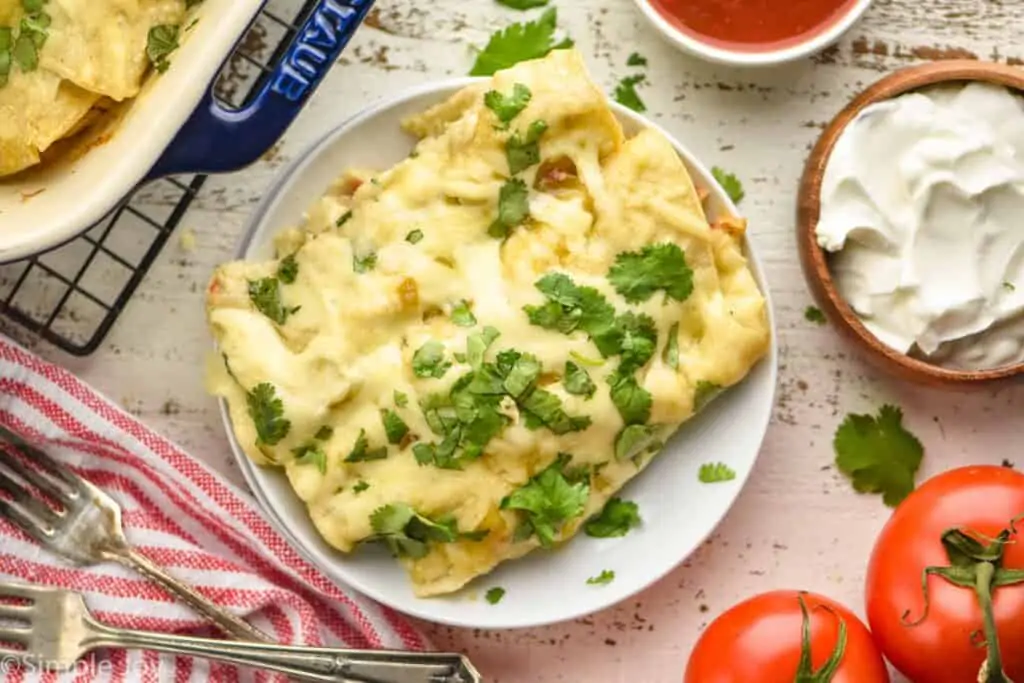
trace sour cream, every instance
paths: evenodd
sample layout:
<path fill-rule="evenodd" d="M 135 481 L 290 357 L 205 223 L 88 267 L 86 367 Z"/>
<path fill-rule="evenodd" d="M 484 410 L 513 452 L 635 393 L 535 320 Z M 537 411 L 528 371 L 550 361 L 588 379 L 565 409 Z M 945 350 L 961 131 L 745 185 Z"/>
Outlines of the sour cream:
<path fill-rule="evenodd" d="M 939 88 L 906 95 L 866 108 L 844 131 L 831 154 L 823 180 L 817 239 L 822 248 L 834 253 L 830 266 L 839 291 L 877 339 L 896 350 L 956 369 L 987 369 L 1024 361 L 1024 102 L 1003 87 L 973 83 L 955 88 Z"/>

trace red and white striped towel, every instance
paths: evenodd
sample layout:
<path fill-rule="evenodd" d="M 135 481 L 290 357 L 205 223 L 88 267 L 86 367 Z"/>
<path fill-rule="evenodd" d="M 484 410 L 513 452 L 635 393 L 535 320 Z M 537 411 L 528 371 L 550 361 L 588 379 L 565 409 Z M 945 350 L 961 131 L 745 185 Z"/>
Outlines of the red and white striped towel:
<path fill-rule="evenodd" d="M 142 553 L 196 587 L 211 600 L 249 618 L 255 626 L 285 643 L 373 648 L 427 649 L 423 636 L 406 619 L 360 595 L 337 587 L 301 558 L 261 515 L 254 501 L 66 371 L 40 359 L 0 335 L 0 424 L 25 437 L 107 492 L 123 506 L 126 536 Z M 213 633 L 194 614 L 139 576 L 112 564 L 80 569 L 47 552 L 5 521 L 0 520 L 0 578 L 67 588 L 82 592 L 98 620 L 116 626 L 171 632 Z M 161 657 L 151 653 L 112 651 L 82 662 L 77 671 L 59 676 L 30 671 L 0 660 L 0 679 L 8 683 L 27 681 L 143 681 L 204 682 L 208 681 L 271 680 L 267 675 L 187 658 Z"/>

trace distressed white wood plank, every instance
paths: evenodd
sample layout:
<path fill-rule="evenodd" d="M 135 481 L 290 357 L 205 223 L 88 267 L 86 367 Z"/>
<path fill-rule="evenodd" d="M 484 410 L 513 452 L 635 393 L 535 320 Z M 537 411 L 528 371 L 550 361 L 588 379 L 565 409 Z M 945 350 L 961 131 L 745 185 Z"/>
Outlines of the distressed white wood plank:
<path fill-rule="evenodd" d="M 530 631 L 497 633 L 428 627 L 440 646 L 469 651 L 492 683 L 618 682 L 674 683 L 680 679 L 691 646 L 712 616 L 753 593 L 784 587 L 822 591 L 863 613 L 861 582 L 872 542 L 888 513 L 878 499 L 857 496 L 830 467 L 832 434 L 846 412 L 873 410 L 886 401 L 903 406 L 908 424 L 926 444 L 925 475 L 965 463 L 1012 461 L 1023 431 L 1015 419 L 1024 403 L 1024 388 L 957 396 L 903 385 L 869 370 L 828 327 L 813 326 L 802 318 L 810 299 L 796 258 L 794 235 L 795 193 L 805 157 L 823 125 L 859 90 L 886 72 L 928 59 L 969 56 L 1020 63 L 1019 28 L 1024 20 L 1024 4 L 1013 0 L 877 0 L 868 15 L 839 46 L 811 60 L 781 68 L 753 71 L 706 65 L 680 54 L 659 39 L 628 0 L 555 0 L 562 24 L 587 56 L 596 79 L 610 90 L 627 72 L 626 57 L 636 49 L 649 58 L 648 83 L 640 89 L 651 115 L 707 162 L 734 170 L 745 182 L 752 237 L 767 270 L 777 314 L 782 355 L 778 403 L 758 467 L 735 508 L 705 547 L 663 581 L 617 608 L 568 624 Z M 100 351 L 86 359 L 71 358 L 40 343 L 36 350 L 64 364 L 238 483 L 215 404 L 202 389 L 202 368 L 210 346 L 203 320 L 203 290 L 214 265 L 232 257 L 249 215 L 279 170 L 321 135 L 370 102 L 426 80 L 465 74 L 472 62 L 472 45 L 483 45 L 491 31 L 523 16 L 489 2 L 379 0 L 377 9 L 284 140 L 260 162 L 239 174 L 211 179 L 181 225 L 195 235 L 195 248 L 186 251 L 174 237 Z M 157 210 L 170 200 L 154 191 L 148 201 Z"/>

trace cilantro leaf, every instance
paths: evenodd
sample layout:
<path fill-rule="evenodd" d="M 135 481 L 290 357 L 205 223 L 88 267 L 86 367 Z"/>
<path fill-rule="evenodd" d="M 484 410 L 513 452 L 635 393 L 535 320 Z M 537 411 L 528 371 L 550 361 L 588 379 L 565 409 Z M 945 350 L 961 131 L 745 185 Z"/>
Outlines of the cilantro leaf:
<path fill-rule="evenodd" d="M 736 475 L 735 471 L 723 463 L 706 463 L 701 465 L 698 475 L 699 480 L 703 483 L 718 483 L 730 481 L 735 479 Z"/>
<path fill-rule="evenodd" d="M 397 407 L 402 408 L 408 406 L 408 395 L 401 391 L 395 390 L 393 394 L 394 402 Z"/>
<path fill-rule="evenodd" d="M 521 11 L 546 6 L 549 0 L 497 0 L 498 3 L 507 7 Z"/>
<path fill-rule="evenodd" d="M 300 307 L 288 308 L 283 305 L 280 281 L 274 277 L 269 277 L 248 282 L 248 294 L 251 302 L 261 313 L 274 322 L 280 325 L 284 325 L 290 315 L 298 311 Z"/>
<path fill-rule="evenodd" d="M 359 480 L 353 487 L 353 493 L 358 494 L 366 490 L 370 487 L 369 483 L 364 480 Z"/>
<path fill-rule="evenodd" d="M 294 254 L 290 254 L 283 259 L 280 263 L 277 270 L 277 277 L 283 284 L 293 284 L 298 274 L 299 267 L 296 261 Z"/>
<path fill-rule="evenodd" d="M 472 368 L 479 369 L 483 362 L 485 353 L 490 346 L 500 335 L 499 331 L 491 326 L 485 326 L 481 332 L 469 336 L 467 340 L 467 361 Z"/>
<path fill-rule="evenodd" d="M 807 321 L 815 323 L 819 325 L 824 325 L 827 323 L 827 319 L 824 313 L 818 308 L 812 305 L 805 308 L 804 316 Z"/>
<path fill-rule="evenodd" d="M 722 387 L 715 383 L 704 380 L 697 381 L 694 393 L 694 413 L 698 412 L 702 409 L 721 392 Z"/>
<path fill-rule="evenodd" d="M 669 329 L 667 342 L 662 354 L 663 362 L 671 368 L 675 370 L 679 369 L 679 333 L 680 325 L 677 321 Z"/>
<path fill-rule="evenodd" d="M 634 111 L 641 113 L 646 111 L 646 107 L 636 90 L 636 86 L 646 81 L 646 75 L 639 74 L 623 78 L 616 87 L 614 93 L 614 99 L 619 103 Z"/>
<path fill-rule="evenodd" d="M 418 513 L 410 506 L 402 502 L 383 506 L 372 513 L 370 520 L 375 536 L 375 540 L 383 541 L 396 557 L 410 557 L 416 559 L 424 557 L 429 551 L 429 543 L 452 543 L 465 538 L 480 540 L 487 534 L 459 532 L 455 518 L 451 516 L 442 517 L 435 520 Z"/>
<path fill-rule="evenodd" d="M 653 399 L 650 393 L 639 385 L 634 375 L 616 372 L 609 379 L 611 400 L 627 425 L 644 424 L 649 420 Z"/>
<path fill-rule="evenodd" d="M 528 201 L 529 191 L 525 182 L 519 179 L 510 179 L 504 183 L 499 193 L 498 216 L 488 229 L 488 234 L 492 237 L 499 239 L 507 237 L 514 228 L 524 223 L 529 216 L 529 205 Z"/>
<path fill-rule="evenodd" d="M 345 462 L 353 463 L 358 462 L 364 462 L 383 459 L 387 457 L 387 450 L 386 446 L 370 449 L 365 430 L 361 429 L 353 448 L 350 454 L 345 458 Z"/>
<path fill-rule="evenodd" d="M 372 271 L 377 266 L 377 255 L 375 252 L 371 251 L 363 255 L 360 255 L 353 253 L 353 269 L 355 273 L 362 274 Z"/>
<path fill-rule="evenodd" d="M 589 485 L 582 482 L 570 484 L 560 470 L 560 462 L 556 461 L 554 465 L 545 469 L 525 485 L 515 491 L 502 502 L 502 508 L 524 511 L 532 531 L 536 534 L 542 546 L 550 548 L 564 523 L 579 516 L 583 513 L 589 494 Z"/>
<path fill-rule="evenodd" d="M 257 445 L 275 445 L 285 438 L 289 432 L 291 425 L 290 421 L 284 418 L 284 408 L 282 400 L 278 397 L 272 384 L 264 382 L 257 385 L 247 394 L 247 403 L 248 413 L 253 422 L 257 432 Z"/>
<path fill-rule="evenodd" d="M 627 66 L 635 67 L 642 66 L 647 66 L 648 64 L 647 58 L 637 52 L 633 52 L 627 59 Z"/>
<path fill-rule="evenodd" d="M 342 227 L 351 220 L 353 216 L 353 212 L 350 210 L 340 216 L 335 223 L 335 227 L 340 228 Z"/>
<path fill-rule="evenodd" d="M 587 535 L 596 538 L 624 537 L 631 529 L 640 525 L 641 521 L 637 504 L 631 501 L 625 501 L 615 496 L 607 502 L 600 514 L 593 517 L 586 522 L 584 529 Z"/>
<path fill-rule="evenodd" d="M 453 364 L 444 358 L 445 348 L 441 342 L 432 340 L 427 342 L 415 352 L 412 361 L 413 372 L 419 378 L 441 378 Z"/>
<path fill-rule="evenodd" d="M 554 394 L 544 389 L 536 389 L 516 403 L 525 414 L 525 423 L 527 427 L 532 429 L 544 426 L 557 435 L 586 430 L 593 422 L 589 416 L 571 416 L 566 413 L 562 406 L 561 400 Z"/>
<path fill-rule="evenodd" d="M 494 605 L 501 601 L 507 591 L 501 587 L 492 587 L 485 593 L 485 598 L 489 604 Z"/>
<path fill-rule="evenodd" d="M 693 292 L 693 272 L 687 264 L 684 252 L 678 245 L 669 242 L 644 247 L 641 251 L 619 253 L 607 277 L 618 293 L 631 303 L 638 303 L 650 299 L 657 290 L 664 290 L 667 296 L 680 302 L 685 301 Z"/>
<path fill-rule="evenodd" d="M 626 373 L 642 367 L 649 361 L 654 354 L 657 343 L 657 329 L 655 321 L 649 315 L 627 312 L 616 319 L 615 327 L 607 338 L 616 342 L 615 352 L 622 357 L 619 369 L 619 373 Z"/>
<path fill-rule="evenodd" d="M 325 425 L 320 428 L 317 432 L 314 437 L 315 440 L 324 441 L 328 440 L 332 437 L 333 433 L 333 428 Z"/>
<path fill-rule="evenodd" d="M 424 234 L 422 230 L 418 229 L 414 229 L 408 233 L 405 239 L 408 243 L 413 244 L 417 244 L 424 238 Z"/>
<path fill-rule="evenodd" d="M 745 196 L 745 192 L 742 185 L 737 176 L 722 169 L 716 166 L 712 168 L 712 174 L 716 181 L 725 191 L 734 204 L 739 204 Z"/>
<path fill-rule="evenodd" d="M 520 62 L 544 57 L 553 49 L 561 47 L 554 42 L 557 19 L 557 12 L 555 8 L 551 8 L 535 21 L 513 24 L 493 34 L 485 47 L 478 55 L 469 75 L 474 76 L 490 76 L 501 70 L 506 69 Z"/>
<path fill-rule="evenodd" d="M 311 464 L 315 465 L 321 474 L 326 474 L 327 458 L 326 454 L 319 444 L 313 444 L 300 447 L 292 451 L 296 458 L 295 463 L 302 465 Z"/>
<path fill-rule="evenodd" d="M 477 320 L 469 307 L 468 301 L 463 300 L 453 308 L 451 315 L 452 323 L 461 327 L 472 327 L 477 324 Z"/>
<path fill-rule="evenodd" d="M 146 53 L 155 70 L 163 74 L 171 65 L 167 57 L 179 48 L 179 27 L 175 25 L 156 25 L 151 28 L 147 37 Z"/>
<path fill-rule="evenodd" d="M 547 329 L 552 329 L 568 335 L 579 328 L 593 338 L 607 334 L 614 326 L 615 318 L 615 309 L 597 289 L 585 286 L 577 286 L 568 275 L 561 273 L 548 273 L 535 282 L 535 287 L 549 300 L 541 306 L 528 305 L 523 308 L 532 324 Z"/>
<path fill-rule="evenodd" d="M 598 576 L 594 577 L 588 578 L 586 582 L 589 585 L 606 585 L 612 582 L 615 577 L 615 572 L 611 570 L 603 570 Z"/>
<path fill-rule="evenodd" d="M 511 121 L 523 111 L 529 103 L 532 97 L 531 90 L 521 83 L 515 83 L 511 94 L 506 95 L 494 90 L 487 92 L 484 97 L 484 103 L 496 116 L 506 129 Z"/>
<path fill-rule="evenodd" d="M 588 399 L 592 397 L 596 390 L 596 386 L 585 369 L 571 361 L 567 361 L 563 378 L 563 385 L 567 393 L 574 395 L 583 396 Z"/>
<path fill-rule="evenodd" d="M 847 416 L 836 432 L 834 440 L 837 468 L 852 480 L 855 490 L 861 493 L 881 493 L 885 504 L 893 508 L 915 489 L 915 476 L 922 462 L 924 450 L 920 441 L 902 426 L 902 410 L 890 405 L 883 405 L 877 416 L 851 414 Z"/>
<path fill-rule="evenodd" d="M 520 354 L 509 370 L 503 382 L 503 389 L 517 402 L 534 389 L 542 370 L 542 366 L 539 360 L 533 354 Z"/>
<path fill-rule="evenodd" d="M 409 432 L 409 428 L 405 421 L 394 411 L 385 409 L 381 410 L 382 420 L 388 442 L 393 445 L 400 444 Z"/>
<path fill-rule="evenodd" d="M 662 444 L 657 437 L 658 429 L 640 424 L 633 424 L 627 426 L 617 435 L 614 446 L 616 460 L 625 460 L 632 459 L 649 451 L 659 448 Z"/>
<path fill-rule="evenodd" d="M 530 167 L 539 163 L 541 159 L 539 143 L 541 138 L 548 129 L 548 124 L 541 119 L 530 124 L 524 137 L 517 132 L 512 134 L 506 142 L 506 153 L 510 174 L 516 175 Z"/>

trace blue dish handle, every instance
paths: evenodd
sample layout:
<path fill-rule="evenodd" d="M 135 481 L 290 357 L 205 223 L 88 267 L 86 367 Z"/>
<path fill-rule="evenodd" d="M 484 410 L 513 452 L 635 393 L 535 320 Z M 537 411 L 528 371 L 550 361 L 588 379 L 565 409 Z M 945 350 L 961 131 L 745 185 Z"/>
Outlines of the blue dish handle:
<path fill-rule="evenodd" d="M 227 109 L 216 101 L 210 88 L 194 112 L 147 176 L 147 180 L 183 173 L 216 173 L 238 170 L 254 162 L 277 142 L 293 121 L 335 62 L 373 5 L 375 0 L 318 0 L 314 8 L 250 104 L 241 109 Z"/>

